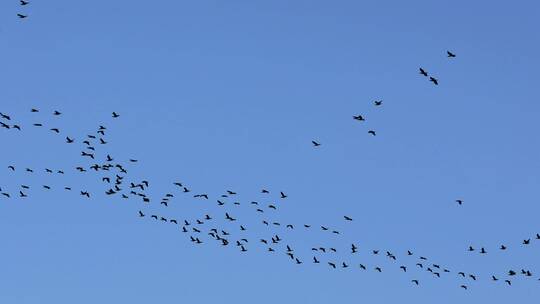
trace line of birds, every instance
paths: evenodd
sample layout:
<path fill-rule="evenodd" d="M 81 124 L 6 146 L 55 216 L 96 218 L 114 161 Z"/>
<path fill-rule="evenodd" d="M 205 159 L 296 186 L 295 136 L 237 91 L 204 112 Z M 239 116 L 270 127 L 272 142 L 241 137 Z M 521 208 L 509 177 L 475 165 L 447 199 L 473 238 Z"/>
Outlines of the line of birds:
<path fill-rule="evenodd" d="M 420 74 L 425 77 L 428 77 L 430 82 L 431 82 L 435 85 L 437 85 L 439 84 L 438 79 L 434 77 L 429 75 L 427 71 L 421 67 L 419 69 Z M 447 51 L 447 57 L 450 58 L 455 58 L 456 56 L 455 54 L 449 51 Z"/>
<path fill-rule="evenodd" d="M 217 198 L 214 207 L 223 208 L 218 211 L 222 216 L 214 216 L 212 212 L 204 211 L 202 215 L 191 218 L 180 219 L 152 212 L 149 218 L 155 221 L 178 225 L 183 233 L 189 234 L 189 240 L 195 244 L 202 244 L 206 242 L 206 236 L 224 247 L 235 243 L 241 252 L 247 252 L 250 248 L 249 244 L 260 243 L 267 252 L 273 253 L 281 251 L 296 264 L 304 264 L 306 259 L 301 253 L 302 249 L 293 248 L 282 235 L 286 231 L 296 231 L 298 226 L 308 231 L 314 231 L 312 225 L 304 223 L 299 225 L 292 223 L 286 223 L 268 218 L 280 213 L 267 213 L 271 211 L 278 212 L 279 205 L 274 199 L 264 204 L 253 200 L 246 206 L 253 206 L 252 210 L 264 218 L 256 220 L 259 224 L 247 224 L 255 217 L 242 218 L 236 215 L 241 209 L 230 209 L 247 205 L 235 200 L 238 192 L 227 190 Z M 88 135 L 84 138 L 66 137 L 66 144 L 81 143 L 83 148 L 80 159 L 86 163 L 76 167 L 73 172 L 85 173 L 94 172 L 103 172 L 106 176 L 99 177 L 107 186 L 104 194 L 109 197 L 118 195 L 124 199 L 140 198 L 147 207 L 154 199 L 146 193 L 151 183 L 146 179 L 134 181 L 128 180 L 128 165 L 118 162 L 107 152 L 100 154 L 101 147 L 107 143 L 105 136 L 107 128 L 100 124 L 95 134 Z M 396 262 L 402 258 L 389 251 L 376 249 L 362 250 L 354 243 L 347 249 L 343 246 L 315 245 L 309 250 L 313 265 L 325 262 L 331 269 L 348 268 L 357 263 L 359 270 L 368 270 L 367 263 L 351 262 L 349 258 L 338 257 L 341 253 L 349 252 L 356 255 L 362 252 L 368 253 L 373 256 L 379 256 L 381 252 L 386 252 L 387 261 Z M 434 263 L 429 264 L 425 256 L 417 256 L 418 260 L 414 268 L 431 273 L 433 277 L 438 278 L 445 274 L 453 272 L 448 268 Z M 173 182 L 174 190 L 165 194 L 160 198 L 158 207 L 164 208 L 169 206 L 178 193 L 182 194 L 193 193 L 191 189 L 182 182 Z M 18 189 L 20 198 L 28 198 L 33 188 L 26 183 Z M 8 129 L 13 128 L 11 116 L 0 112 L 0 122 Z M 326 232 L 339 237 L 341 232 L 326 225 L 317 225 L 320 232 Z M 48 174 L 56 173 L 62 176 L 72 170 L 46 168 L 42 171 Z M 457 276 L 475 281 L 480 277 L 476 274 L 459 271 Z M 256 242 L 246 234 L 261 231 L 255 227 L 265 227 L 263 234 L 256 237 L 260 241 Z M 210 200 L 211 196 L 203 191 L 192 195 L 193 199 Z M 383 267 L 379 262 L 371 266 L 375 272 L 383 272 Z M 87 198 L 95 197 L 85 189 L 80 189 L 79 194 Z M 400 264 L 398 269 L 409 274 L 411 266 Z M 11 198 L 11 194 L 7 190 L 0 188 L 3 197 Z M 510 278 L 518 273 L 509 271 L 505 280 L 510 285 Z M 532 271 L 523 269 L 521 273 L 526 277 L 532 277 Z M 283 200 L 287 199 L 288 195 L 280 190 L 278 199 Z M 138 217 L 147 218 L 147 211 L 139 210 Z M 263 188 L 259 194 L 267 197 L 271 192 Z M 40 189 L 47 191 L 53 189 L 48 185 L 41 185 Z M 9 165 L 7 169 L 13 172 L 17 170 L 16 165 Z M 342 219 L 347 222 L 352 222 L 353 218 L 346 215 Z M 410 281 L 417 286 L 420 282 L 418 278 L 414 278 Z M 129 158 L 129 164 L 138 163 L 137 159 Z M 34 173 L 34 169 L 26 168 L 24 172 Z M 72 186 L 65 186 L 62 190 L 71 191 Z M 112 112 L 112 118 L 120 117 L 118 113 Z M 415 256 L 410 249 L 405 256 Z M 63 114 L 58 111 L 53 111 L 55 117 Z M 198 204 L 199 209 L 212 206 Z M 461 288 L 468 289 L 468 284 L 460 284 Z M 98 159 L 102 159 L 102 163 L 92 163 Z M 38 109 L 32 109 L 31 113 L 38 113 Z M 500 280 L 493 275 L 492 281 Z M 60 130 L 52 132 L 60 134 Z M 234 200 L 231 205 L 229 198 Z M 235 238 L 236 233 L 242 234 Z M 231 232 L 232 226 L 236 232 Z M 219 220 L 223 222 L 217 226 Z M 382 105 L 381 100 L 377 106 Z M 214 223 L 216 226 L 208 227 Z"/>

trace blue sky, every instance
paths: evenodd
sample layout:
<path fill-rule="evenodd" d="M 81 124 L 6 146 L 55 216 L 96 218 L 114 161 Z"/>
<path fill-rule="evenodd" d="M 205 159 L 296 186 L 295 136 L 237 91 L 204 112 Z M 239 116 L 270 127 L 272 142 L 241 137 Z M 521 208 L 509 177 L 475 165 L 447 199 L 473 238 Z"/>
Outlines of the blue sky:
<path fill-rule="evenodd" d="M 1 129 L 0 187 L 17 194 L 20 183 L 33 185 L 28 199 L 0 199 L 1 273 L 0 301 L 8 303 L 66 303 L 187 301 L 252 303 L 297 302 L 324 303 L 355 300 L 379 303 L 532 302 L 538 298 L 540 240 L 526 247 L 519 243 L 540 231 L 537 222 L 540 145 L 537 141 L 539 44 L 537 38 L 539 3 L 496 1 L 409 2 L 397 1 L 158 1 L 35 1 L 23 8 L 12 0 L 0 3 L 1 74 L 0 109 L 23 127 L 22 132 Z M 104 196 L 100 174 L 79 174 L 72 169 L 83 162 L 79 147 L 64 144 L 64 135 L 80 138 L 95 131 L 100 124 L 108 127 L 106 151 L 118 160 L 139 159 L 129 170 L 130 179 L 151 181 L 149 192 L 156 197 L 175 190 L 173 181 L 182 181 L 197 193 L 208 193 L 213 198 L 206 202 L 178 193 L 169 207 Z M 172 224 L 160 224 L 137 217 L 137 210 L 183 219 L 210 213 L 226 225 L 214 200 L 228 189 L 236 191 L 241 207 L 226 207 L 249 224 L 250 247 L 247 254 L 209 242 L 197 247 Z M 279 203 L 279 209 L 268 218 L 295 224 L 295 231 L 279 230 L 304 258 L 302 266 L 292 263 L 282 250 L 272 256 L 256 243 L 259 236 L 270 233 L 248 203 L 253 200 Z M 335 261 L 348 260 L 352 268 L 332 270 L 325 265 L 311 265 L 309 248 L 319 244 L 344 248 Z M 413 267 L 419 254 L 454 271 L 440 279 Z M 533 271 L 535 279 L 515 278 L 511 287 L 489 281 L 489 276 L 523 268 Z M 298 228 L 300 224 L 325 225 L 340 230 L 341 236 Z M 96 193 L 90 201 L 60 189 L 66 184 Z M 397 263 L 369 254 L 376 248 L 398 254 Z M 440 80 L 436 87 L 417 73 L 421 66 Z M 479 282 L 457 278 L 456 271 L 479 273 Z M 468 245 L 489 249 L 486 256 L 466 252 Z M 66 176 L 45 174 L 44 168 L 65 169 Z M 355 257 L 346 252 L 353 241 L 360 249 Z M 408 264 L 412 270 L 404 275 L 397 266 Z M 495 250 L 502 242 L 510 248 L 505 253 Z M 371 266 L 368 272 L 358 270 L 358 262 Z M 352 114 L 365 116 L 366 122 L 353 121 Z M 30 15 L 24 21 L 15 17 L 20 11 Z M 447 49 L 458 54 L 453 60 L 446 57 Z M 61 128 L 60 136 L 46 130 L 53 127 Z M 33 176 L 23 172 L 25 167 L 36 168 Z M 261 187 L 271 190 L 269 198 L 260 193 Z M 278 191 L 285 191 L 289 197 L 280 201 Z M 420 287 L 411 286 L 412 278 L 420 279 Z M 38 189 L 45 184 L 54 187 L 49 192 Z M 384 268 L 383 274 L 372 270 L 376 264 Z M 382 107 L 373 107 L 373 100 L 383 100 Z M 313 149 L 311 140 L 317 140 L 323 145 Z M 57 118 L 50 114 L 56 109 L 64 113 Z M 404 255 L 409 249 L 416 254 L 412 259 Z M 470 287 L 466 292 L 458 288 L 463 282 Z M 355 221 L 345 222 L 342 215 L 350 215 Z M 31 128 L 38 121 L 48 128 Z M 375 138 L 366 133 L 371 129 L 378 131 Z M 122 115 L 112 120 L 112 110 Z M 464 199 L 461 208 L 453 200 Z M 16 173 L 6 169 L 16 164 Z"/>

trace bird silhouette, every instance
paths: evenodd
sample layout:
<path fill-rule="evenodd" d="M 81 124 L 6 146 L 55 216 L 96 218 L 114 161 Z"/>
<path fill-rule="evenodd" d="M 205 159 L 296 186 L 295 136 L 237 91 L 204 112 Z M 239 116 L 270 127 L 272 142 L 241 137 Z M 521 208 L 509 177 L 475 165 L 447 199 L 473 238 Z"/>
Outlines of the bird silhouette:
<path fill-rule="evenodd" d="M 455 54 L 449 51 L 447 51 L 447 56 L 450 58 L 454 58 L 457 56 Z"/>
<path fill-rule="evenodd" d="M 374 130 L 370 130 L 369 129 L 368 134 L 372 134 L 370 135 L 376 136 L 376 132 Z"/>
<path fill-rule="evenodd" d="M 321 145 L 319 142 L 312 140 L 312 143 L 314 147 L 317 147 Z"/>
<path fill-rule="evenodd" d="M 426 77 L 428 76 L 427 72 L 422 68 L 419 68 L 420 74 Z"/>
<path fill-rule="evenodd" d="M 365 121 L 364 117 L 361 115 L 355 115 L 357 116 L 353 116 L 353 119 L 360 121 Z"/>
<path fill-rule="evenodd" d="M 429 80 L 435 84 L 436 85 L 438 85 L 438 80 L 437 79 L 433 77 L 429 77 Z"/>

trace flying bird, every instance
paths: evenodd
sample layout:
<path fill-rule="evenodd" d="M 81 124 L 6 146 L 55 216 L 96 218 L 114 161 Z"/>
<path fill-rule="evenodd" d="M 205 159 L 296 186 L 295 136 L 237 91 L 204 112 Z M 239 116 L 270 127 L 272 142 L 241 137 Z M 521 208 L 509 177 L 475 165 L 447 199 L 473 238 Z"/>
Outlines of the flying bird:
<path fill-rule="evenodd" d="M 422 68 L 419 68 L 420 74 L 426 77 L 428 76 L 427 72 Z"/>
<path fill-rule="evenodd" d="M 449 51 L 447 51 L 447 56 L 450 58 L 454 58 L 457 56 L 455 54 Z"/>

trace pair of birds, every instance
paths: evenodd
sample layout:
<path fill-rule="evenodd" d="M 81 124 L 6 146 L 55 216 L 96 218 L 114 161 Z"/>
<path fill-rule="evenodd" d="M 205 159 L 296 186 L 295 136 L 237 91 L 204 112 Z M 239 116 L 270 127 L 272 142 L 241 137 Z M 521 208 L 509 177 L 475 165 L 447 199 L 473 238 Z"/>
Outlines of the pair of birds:
<path fill-rule="evenodd" d="M 25 14 L 18 13 L 17 16 L 21 19 L 27 18 L 29 16 L 27 15 L 23 15 Z M 29 4 L 29 2 L 28 1 L 20 0 L 20 4 L 21 6 L 25 6 Z"/>

